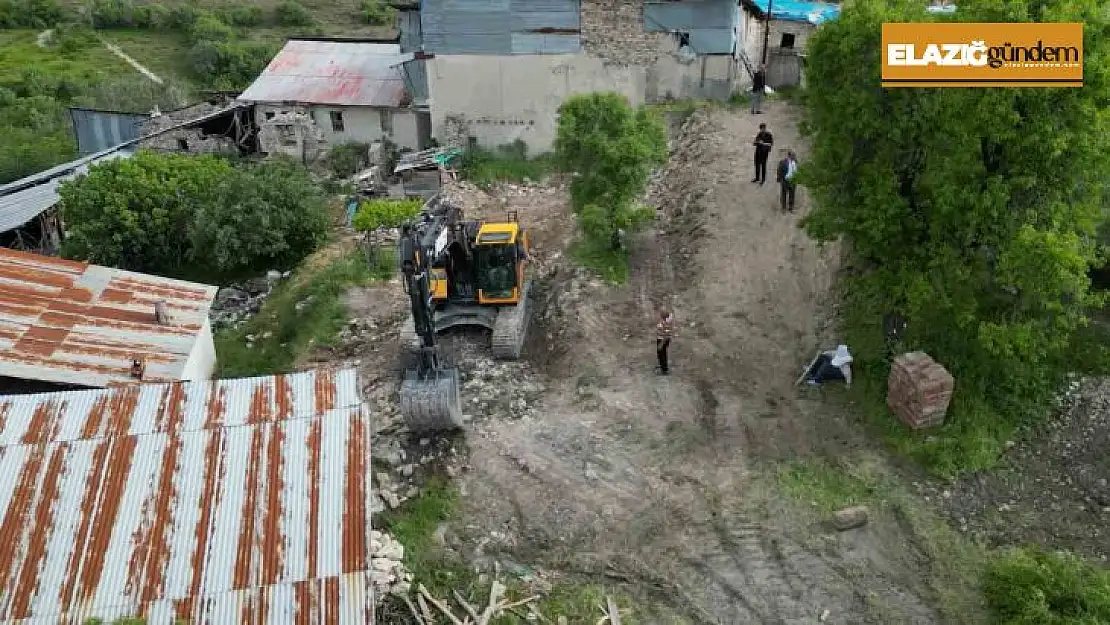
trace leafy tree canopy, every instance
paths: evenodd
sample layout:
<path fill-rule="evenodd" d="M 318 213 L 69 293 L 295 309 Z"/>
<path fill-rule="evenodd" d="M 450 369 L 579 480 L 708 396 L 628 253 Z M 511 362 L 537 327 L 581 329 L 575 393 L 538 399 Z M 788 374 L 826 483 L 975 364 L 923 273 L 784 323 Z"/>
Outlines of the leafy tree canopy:
<path fill-rule="evenodd" d="M 592 93 L 571 97 L 561 106 L 555 146 L 556 157 L 563 169 L 576 174 L 571 186 L 571 199 L 586 238 L 601 247 L 620 246 L 618 231 L 634 229 L 653 217 L 654 213 L 636 205 L 636 201 L 646 188 L 652 170 L 665 162 L 667 154 L 667 134 L 661 120 L 647 109 L 634 109 L 622 95 L 615 93 Z"/>
<path fill-rule="evenodd" d="M 328 226 L 322 195 L 302 169 L 286 162 L 236 166 L 217 156 L 189 156 L 141 152 L 132 158 L 113 161 L 93 167 L 86 176 L 64 183 L 59 190 L 67 232 L 62 251 L 64 256 L 110 266 L 168 276 L 197 279 L 223 279 L 248 272 L 292 264 L 311 251 L 321 241 Z"/>
<path fill-rule="evenodd" d="M 862 0 L 846 5 L 838 20 L 822 27 L 808 43 L 804 130 L 812 137 L 812 155 L 800 174 L 817 202 L 803 225 L 818 240 L 844 239 L 850 246 L 858 272 L 847 284 L 856 317 L 867 321 L 848 330 L 862 364 L 883 357 L 879 319 L 884 312 L 901 312 L 909 321 L 906 347 L 925 350 L 953 371 L 963 392 L 982 395 L 997 409 L 1026 412 L 1030 403 L 1046 399 L 1055 386 L 1070 341 L 1100 298 L 1090 291 L 1086 272 L 1096 260 L 1095 229 L 1104 219 L 1102 197 L 1110 160 L 1107 148 L 1110 34 L 1105 10 L 1093 0 L 1051 4 L 1037 0 L 969 0 L 952 16 L 931 16 L 920 2 Z M 942 20 L 974 22 L 1084 22 L 1085 87 L 1081 88 L 880 88 L 881 23 Z"/>

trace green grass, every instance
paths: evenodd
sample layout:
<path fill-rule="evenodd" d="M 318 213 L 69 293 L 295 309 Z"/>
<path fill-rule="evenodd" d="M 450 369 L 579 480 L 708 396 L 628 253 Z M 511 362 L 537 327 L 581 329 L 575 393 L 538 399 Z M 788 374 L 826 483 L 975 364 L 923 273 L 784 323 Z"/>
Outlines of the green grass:
<path fill-rule="evenodd" d="M 219 332 L 216 337 L 218 377 L 241 377 L 292 371 L 302 357 L 315 347 L 332 345 L 348 318 L 344 295 L 351 287 L 390 277 L 394 269 L 389 250 L 381 250 L 378 263 L 368 263 L 363 253 L 356 249 L 344 253 L 318 268 L 313 267 L 312 256 L 293 277 L 277 286 L 257 315 L 238 328 Z M 248 336 L 254 339 L 247 348 Z"/>
<path fill-rule="evenodd" d="M 1064 553 L 1049 553 L 1033 548 L 1007 550 L 993 558 L 988 568 L 984 585 L 988 603 L 998 625 L 1096 625 L 1110 623 L 1110 572 L 1089 563 L 1072 554 Z"/>
<path fill-rule="evenodd" d="M 521 183 L 527 180 L 539 182 L 557 169 L 552 155 L 542 155 L 532 158 L 527 157 L 526 152 L 521 145 L 511 145 L 492 150 L 471 150 L 464 155 L 461 166 L 462 175 L 468 181 L 482 188 L 488 188 L 498 183 Z"/>
<path fill-rule="evenodd" d="M 0 73 L 0 85 L 19 83 L 25 71 L 31 70 L 52 79 L 65 79 L 84 82 L 100 77 L 123 73 L 135 73 L 133 69 L 94 39 L 84 41 L 69 50 L 63 50 L 53 46 L 41 47 L 37 45 L 38 31 L 24 30 L 0 30 Z"/>
<path fill-rule="evenodd" d="M 981 590 L 988 555 L 983 548 L 967 540 L 931 511 L 913 494 L 905 490 L 900 479 L 876 456 L 859 455 L 831 460 L 814 459 L 784 463 L 773 472 L 775 490 L 796 502 L 798 507 L 793 516 L 824 521 L 836 510 L 851 505 L 865 505 L 870 510 L 870 524 L 899 528 L 913 544 L 927 569 L 923 573 L 936 605 L 948 622 L 977 623 L 984 621 L 986 608 Z M 874 610 L 881 612 L 884 606 L 876 605 Z"/>
<path fill-rule="evenodd" d="M 569 251 L 570 257 L 579 265 L 595 273 L 602 278 L 613 283 L 622 284 L 628 280 L 629 274 L 629 264 L 627 252 L 601 247 L 582 236 L 572 244 L 572 245 Z"/>
<path fill-rule="evenodd" d="M 105 30 L 100 33 L 105 39 L 113 43 L 164 80 L 173 79 L 184 81 L 191 81 L 193 74 L 189 53 L 191 47 L 184 33 L 155 31 L 136 29 Z"/>
<path fill-rule="evenodd" d="M 424 584 L 436 599 L 447 600 L 457 612 L 461 612 L 452 593 L 457 591 L 480 609 L 486 605 L 491 582 L 463 563 L 455 554 L 448 552 L 436 543 L 435 534 L 440 525 L 453 519 L 460 509 L 459 492 L 446 477 L 434 476 L 424 487 L 420 495 L 406 502 L 400 508 L 382 513 L 378 519 L 378 526 L 398 540 L 405 548 L 404 563 L 414 578 L 414 586 Z M 636 625 L 635 614 L 625 611 L 631 604 L 627 597 L 595 584 L 559 582 L 541 592 L 534 592 L 525 581 L 514 579 L 500 579 L 508 588 L 507 597 L 513 601 L 537 594 L 542 596 L 536 602 L 537 609 L 553 623 L 558 616 L 565 616 L 569 623 L 596 623 L 601 615 L 599 608 L 610 595 L 622 609 L 622 624 Z M 515 613 L 509 613 L 493 621 L 494 625 L 519 625 L 536 622 L 526 616 L 526 608 L 522 607 Z M 408 611 L 399 601 L 387 607 L 386 621 L 392 615 L 400 621 Z"/>

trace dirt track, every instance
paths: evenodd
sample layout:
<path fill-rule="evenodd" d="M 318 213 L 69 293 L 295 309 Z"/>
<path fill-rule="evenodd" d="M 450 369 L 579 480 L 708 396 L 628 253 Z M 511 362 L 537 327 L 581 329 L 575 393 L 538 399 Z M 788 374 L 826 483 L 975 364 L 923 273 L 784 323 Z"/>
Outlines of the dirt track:
<path fill-rule="evenodd" d="M 820 251 L 796 226 L 797 218 L 777 211 L 777 187 L 752 185 L 751 144 L 758 120 L 747 115 L 720 111 L 692 119 L 654 193 L 664 213 L 657 227 L 635 243 L 631 283 L 620 288 L 582 280 L 566 269 L 547 279 L 547 317 L 537 329 L 529 357 L 548 382 L 540 416 L 514 421 L 477 419 L 468 433 L 471 469 L 462 480 L 471 534 L 503 534 L 502 557 L 574 573 L 603 574 L 630 582 L 654 613 L 644 622 L 763 623 L 868 622 L 939 623 L 918 552 L 896 519 L 879 519 L 863 532 L 826 535 L 775 493 L 767 476 L 773 461 L 836 451 L 855 437 L 820 401 L 801 399 L 791 384 L 820 343 L 826 315 L 822 312 L 835 271 L 835 249 Z M 653 371 L 653 315 L 657 305 L 673 306 L 682 329 L 673 349 L 673 375 L 662 379 Z M 763 116 L 781 147 L 795 147 L 804 161 L 806 152 L 784 104 L 776 104 Z M 801 191 L 798 212 L 804 215 L 807 200 Z M 522 219 L 541 219 L 523 206 Z"/>

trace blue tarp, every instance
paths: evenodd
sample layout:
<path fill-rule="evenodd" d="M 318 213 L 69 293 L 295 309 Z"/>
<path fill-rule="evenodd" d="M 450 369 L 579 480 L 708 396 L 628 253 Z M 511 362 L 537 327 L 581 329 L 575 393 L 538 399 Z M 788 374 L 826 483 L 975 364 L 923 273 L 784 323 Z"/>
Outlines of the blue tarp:
<path fill-rule="evenodd" d="M 786 0 L 773 0 L 772 13 L 772 18 L 777 20 L 806 22 L 817 25 L 836 19 L 840 11 L 839 5 L 816 2 L 802 2 Z M 754 4 L 766 15 L 768 7 L 768 0 L 754 0 Z"/>

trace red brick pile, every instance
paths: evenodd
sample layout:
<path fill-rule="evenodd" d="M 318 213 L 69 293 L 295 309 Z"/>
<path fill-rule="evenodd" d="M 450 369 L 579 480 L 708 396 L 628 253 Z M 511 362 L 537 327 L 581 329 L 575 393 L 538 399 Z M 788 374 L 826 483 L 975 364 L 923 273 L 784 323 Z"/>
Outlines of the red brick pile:
<path fill-rule="evenodd" d="M 888 392 L 887 403 L 891 411 L 904 423 L 914 429 L 927 428 L 943 424 L 954 387 L 954 379 L 943 366 L 936 362 L 924 352 L 912 352 L 897 357 L 893 362 L 888 382 Z"/>

